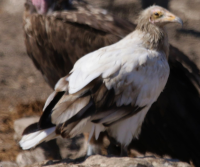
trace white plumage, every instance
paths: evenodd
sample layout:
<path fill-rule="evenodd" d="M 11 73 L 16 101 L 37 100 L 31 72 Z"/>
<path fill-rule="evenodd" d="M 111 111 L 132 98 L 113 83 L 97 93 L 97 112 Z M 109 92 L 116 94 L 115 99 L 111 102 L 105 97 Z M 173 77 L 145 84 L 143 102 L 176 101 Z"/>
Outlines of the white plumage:
<path fill-rule="evenodd" d="M 137 136 L 145 116 L 150 106 L 155 102 L 166 83 L 169 73 L 169 68 L 166 56 L 163 52 L 159 52 L 146 49 L 143 48 L 141 38 L 143 34 L 138 35 L 137 30 L 117 43 L 107 47 L 102 48 L 85 56 L 76 62 L 70 76 L 66 79 L 69 81 L 69 93 L 73 94 L 79 91 L 96 78 L 101 76 L 108 90 L 109 90 L 113 87 L 117 95 L 115 100 L 118 107 L 132 103 L 132 105 L 139 106 L 146 106 L 143 110 L 129 118 L 121 121 L 108 128 L 101 128 L 101 131 L 108 130 L 118 141 L 124 145 L 128 145 L 134 136 Z M 62 114 L 52 122 L 57 124 L 62 123 L 73 116 L 71 112 L 62 112 Z M 117 111 L 112 111 L 101 123 L 107 122 L 119 119 L 119 115 Z M 19 142 L 21 146 L 26 149 L 23 142 Z M 25 135 L 22 140 L 27 140 Z M 98 136 L 97 132 L 95 127 L 95 134 Z M 82 103 L 78 105 L 85 106 Z"/>
<path fill-rule="evenodd" d="M 46 142 L 47 141 L 51 140 L 51 139 L 56 137 L 55 131 L 55 127 L 53 127 L 48 129 L 38 131 L 36 132 L 31 133 L 27 135 L 24 135 L 22 139 L 21 139 L 19 143 L 19 144 L 24 147 L 22 148 L 25 150 L 29 149 L 39 144 L 44 141 L 44 138 Z"/>
<path fill-rule="evenodd" d="M 144 40 L 154 35 L 140 29 L 136 30 L 120 41 L 112 45 L 100 49 L 86 55 L 77 61 L 68 76 L 60 79 L 55 88 L 55 92 L 50 96 L 45 105 L 43 114 L 38 125 L 40 128 L 45 130 L 24 135 L 20 143 L 21 146 L 24 150 L 30 148 L 44 140 L 49 140 L 49 135 L 53 138 L 60 134 L 64 137 L 73 137 L 78 134 L 85 132 L 90 132 L 90 138 L 94 133 L 97 140 L 101 131 L 108 131 L 109 135 L 113 137 L 124 146 L 128 145 L 134 137 L 138 137 L 144 119 L 147 112 L 151 106 L 157 99 L 161 92 L 164 88 L 169 75 L 169 66 L 167 61 L 168 45 L 167 37 L 164 41 L 163 45 L 158 43 L 155 47 L 148 47 L 148 41 Z M 146 10 L 155 12 L 154 8 L 167 11 L 160 7 L 155 6 Z M 47 107 L 55 103 L 51 109 Z M 64 92 L 60 97 L 59 92 Z M 49 125 L 49 129 L 44 128 Z M 161 28 L 162 32 L 165 30 Z M 31 142 L 35 140 L 38 142 Z"/>

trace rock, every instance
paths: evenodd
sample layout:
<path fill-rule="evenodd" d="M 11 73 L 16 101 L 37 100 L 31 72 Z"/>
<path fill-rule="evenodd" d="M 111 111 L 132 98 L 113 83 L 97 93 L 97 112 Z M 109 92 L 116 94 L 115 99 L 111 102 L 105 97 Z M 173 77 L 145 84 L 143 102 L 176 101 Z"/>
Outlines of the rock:
<path fill-rule="evenodd" d="M 49 167 L 190 167 L 192 166 L 187 163 L 186 163 L 171 159 L 166 159 L 158 158 L 146 157 L 136 158 L 122 157 L 118 158 L 114 157 L 108 157 L 97 155 L 87 158 L 87 160 L 82 163 L 73 163 L 73 164 L 68 161 L 68 165 L 66 160 L 63 160 L 63 162 L 56 163 L 56 161 L 52 161 L 41 163 L 35 164 L 31 166 L 33 167 L 38 167 L 46 164 L 47 166 L 50 165 Z"/>
<path fill-rule="evenodd" d="M 14 129 L 15 133 L 14 135 L 14 139 L 18 141 L 21 139 L 21 135 L 26 127 L 31 124 L 39 121 L 39 117 L 27 117 L 29 118 L 24 118 L 18 119 L 14 121 Z"/>
<path fill-rule="evenodd" d="M 24 166 L 32 164 L 37 162 L 41 162 L 47 159 L 51 153 L 52 151 L 47 148 L 49 148 L 47 144 L 45 142 L 34 149 L 29 150 L 19 153 L 16 159 L 17 164 L 20 166 Z M 27 126 L 31 124 L 39 121 L 39 117 L 30 117 L 28 118 L 23 118 L 15 120 L 14 125 L 15 135 L 14 133 L 14 138 L 17 142 L 21 139 L 21 135 L 24 130 Z M 51 146 L 53 149 L 55 148 L 51 145 Z M 54 157 L 52 158 L 56 158 L 58 157 Z M 52 143 L 52 142 L 53 141 L 49 142 Z M 44 150 L 43 148 L 44 146 Z M 47 151 L 44 151 L 45 150 Z"/>
<path fill-rule="evenodd" d="M 41 162 L 45 160 L 46 160 L 45 154 L 43 149 L 39 147 L 36 148 L 36 149 L 29 151 L 24 151 L 18 154 L 17 158 L 16 159 L 17 164 L 21 167 L 33 164 L 37 162 Z"/>
<path fill-rule="evenodd" d="M 88 144 L 86 140 L 85 140 L 83 135 L 79 135 L 71 139 L 63 139 L 62 137 L 58 137 L 56 140 L 56 142 L 60 150 L 60 154 L 62 159 L 67 158 L 75 159 L 86 155 L 87 148 L 87 144 Z"/>
<path fill-rule="evenodd" d="M 25 163 L 22 164 L 32 164 L 28 161 L 32 162 L 37 163 L 35 162 L 40 162 L 41 160 L 36 157 L 36 159 L 34 154 L 31 158 L 29 154 L 37 153 L 37 149 L 38 147 L 43 150 L 40 155 L 46 158 L 42 158 L 42 160 L 49 159 L 60 159 L 69 158 L 76 159 L 76 158 L 84 156 L 86 154 L 87 146 L 87 141 L 85 141 L 83 135 L 80 135 L 76 137 L 71 139 L 64 139 L 60 137 L 56 139 L 51 140 L 47 142 L 42 143 L 36 147 L 36 150 L 32 149 L 32 151 L 26 151 L 18 155 L 18 159 L 21 159 L 19 158 L 26 160 L 22 157 L 28 156 L 29 157 L 27 161 L 29 162 Z M 25 128 L 29 125 L 33 123 L 38 122 L 39 118 L 40 117 L 30 117 L 26 118 L 23 118 L 15 120 L 14 125 L 15 135 L 14 133 L 14 138 L 18 143 L 21 138 L 21 135 Z"/>
<path fill-rule="evenodd" d="M 75 138 L 71 139 L 65 139 L 59 138 L 52 140 L 48 142 L 44 142 L 34 149 L 20 153 L 17 157 L 16 161 L 19 166 L 23 166 L 30 165 L 36 163 L 34 167 L 40 166 L 46 164 L 46 162 L 41 162 L 48 159 L 58 159 L 69 158 L 73 159 L 84 156 L 87 148 L 87 143 L 85 139 L 84 141 L 83 135 L 80 135 Z M 160 158 L 151 157 L 123 158 L 110 158 L 103 156 L 95 155 L 97 156 L 92 156 L 88 158 L 85 162 L 79 163 L 75 160 L 61 160 L 60 164 L 55 161 L 49 161 L 48 164 L 53 163 L 52 167 L 60 167 L 64 166 L 69 167 L 104 167 L 102 166 L 109 167 L 165 167 L 191 167 L 189 164 L 181 162 L 177 160 Z M 25 127 L 39 120 L 39 117 L 33 117 L 29 118 L 25 118 L 19 119 L 14 122 L 15 135 L 14 139 L 18 140 L 21 138 L 21 134 Z M 65 162 L 71 163 L 75 161 L 77 163 L 69 165 Z"/>
<path fill-rule="evenodd" d="M 17 167 L 19 166 L 15 163 L 8 161 L 3 161 L 1 162 L 0 163 L 0 167 Z"/>

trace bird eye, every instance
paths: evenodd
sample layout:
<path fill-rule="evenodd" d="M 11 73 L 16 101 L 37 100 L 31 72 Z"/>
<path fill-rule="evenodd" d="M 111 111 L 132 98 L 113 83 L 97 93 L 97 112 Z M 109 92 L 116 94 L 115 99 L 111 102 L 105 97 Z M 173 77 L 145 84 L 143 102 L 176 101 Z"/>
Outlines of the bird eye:
<path fill-rule="evenodd" d="M 159 13 L 155 13 L 153 14 L 157 17 L 161 15 Z"/>

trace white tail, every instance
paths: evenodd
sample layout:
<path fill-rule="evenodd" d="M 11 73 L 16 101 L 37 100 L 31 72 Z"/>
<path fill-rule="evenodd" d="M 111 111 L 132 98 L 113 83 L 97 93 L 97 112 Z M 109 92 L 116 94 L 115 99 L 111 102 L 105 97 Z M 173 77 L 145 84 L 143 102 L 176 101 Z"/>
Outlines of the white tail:
<path fill-rule="evenodd" d="M 50 128 L 42 130 L 37 131 L 33 133 L 28 134 L 23 136 L 19 143 L 23 150 L 26 150 L 36 146 L 37 145 L 44 141 L 48 141 L 56 137 L 55 128 L 56 127 L 51 127 L 53 128 Z"/>

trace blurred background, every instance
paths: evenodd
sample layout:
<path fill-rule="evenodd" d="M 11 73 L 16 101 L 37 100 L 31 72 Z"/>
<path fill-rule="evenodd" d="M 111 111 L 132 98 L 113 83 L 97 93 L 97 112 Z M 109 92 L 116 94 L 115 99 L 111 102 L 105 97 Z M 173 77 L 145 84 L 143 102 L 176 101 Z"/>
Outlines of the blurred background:
<path fill-rule="evenodd" d="M 44 80 L 40 72 L 36 69 L 31 60 L 27 55 L 24 43 L 22 24 L 23 11 L 24 7 L 24 0 L 0 0 L 0 161 L 16 161 L 16 157 L 21 151 L 16 141 L 16 138 L 14 130 L 14 121 L 19 118 L 29 116 L 34 116 L 41 115 L 41 111 L 45 100 L 52 91 L 48 85 Z M 184 21 L 184 25 L 182 29 L 179 26 L 173 25 L 169 27 L 169 40 L 171 44 L 176 47 L 184 53 L 200 68 L 200 0 L 175 0 L 167 1 L 157 0 L 153 1 L 149 0 L 92 0 L 88 0 L 89 3 L 96 7 L 100 7 L 105 9 L 117 16 L 129 20 L 134 23 L 136 23 L 136 19 L 139 11 L 153 3 L 164 6 L 178 16 Z"/>

